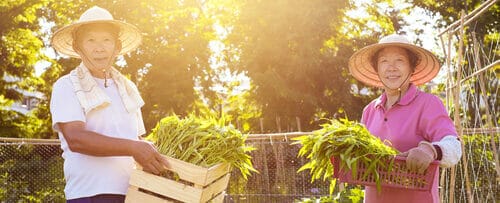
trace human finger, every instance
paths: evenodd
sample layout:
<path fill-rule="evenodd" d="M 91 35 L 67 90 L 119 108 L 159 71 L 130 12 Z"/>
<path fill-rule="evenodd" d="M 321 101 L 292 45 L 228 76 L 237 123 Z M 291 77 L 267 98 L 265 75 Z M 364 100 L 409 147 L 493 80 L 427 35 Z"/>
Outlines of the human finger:
<path fill-rule="evenodd" d="M 160 155 L 157 156 L 157 160 L 161 165 L 162 169 L 166 169 L 165 170 L 169 168 L 170 166 L 169 162 L 168 161 L 164 156 Z"/>
<path fill-rule="evenodd" d="M 399 156 L 406 157 L 409 155 L 409 151 L 404 152 L 397 155 Z"/>
<path fill-rule="evenodd" d="M 156 159 L 154 155 L 149 157 L 152 157 L 145 160 L 144 161 L 144 171 L 157 175 L 161 173 L 162 172 L 160 164 Z"/>
<path fill-rule="evenodd" d="M 409 171 L 414 172 L 416 172 L 418 167 L 418 164 L 416 159 L 412 156 L 408 156 L 408 157 L 406 161 L 406 165 Z"/>
<path fill-rule="evenodd" d="M 153 163 L 149 163 L 145 166 L 147 167 L 144 167 L 144 171 L 150 173 L 157 175 L 160 174 L 160 171 L 155 167 Z"/>
<path fill-rule="evenodd" d="M 425 161 L 421 162 L 421 163 L 419 167 L 419 172 L 420 174 L 424 174 L 424 173 L 429 166 L 431 164 L 428 162 Z"/>

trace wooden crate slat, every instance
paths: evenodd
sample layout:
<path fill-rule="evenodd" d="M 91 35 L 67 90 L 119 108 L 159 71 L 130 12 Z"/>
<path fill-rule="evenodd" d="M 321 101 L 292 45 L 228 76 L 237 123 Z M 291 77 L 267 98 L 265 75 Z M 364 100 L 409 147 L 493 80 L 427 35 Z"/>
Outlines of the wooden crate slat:
<path fill-rule="evenodd" d="M 162 177 L 139 170 L 133 170 L 129 183 L 133 186 L 139 187 L 146 190 L 174 199 L 186 202 L 199 202 L 203 190 L 190 186 Z"/>
<path fill-rule="evenodd" d="M 167 160 L 169 164 L 169 170 L 174 172 L 179 175 L 180 179 L 185 180 L 192 183 L 205 186 L 210 183 L 217 179 L 229 171 L 230 167 L 229 163 L 223 163 L 217 164 L 209 168 L 199 166 L 173 158 L 166 156 L 164 156 Z"/>
<path fill-rule="evenodd" d="M 211 167 L 211 168 L 207 169 L 209 170 L 207 176 L 205 180 L 205 184 L 203 185 L 206 185 L 218 179 L 229 172 L 230 170 L 230 164 L 228 163 L 222 163 Z"/>
<path fill-rule="evenodd" d="M 225 192 L 222 192 L 210 201 L 213 203 L 223 203 L 225 195 Z"/>
<path fill-rule="evenodd" d="M 165 156 L 164 156 L 167 160 L 169 164 L 169 170 L 174 172 L 178 174 L 180 178 L 180 179 L 188 181 L 197 184 L 202 185 L 206 185 L 205 181 L 207 176 L 208 170 L 208 169 L 203 167 L 192 164 L 173 158 Z"/>
<path fill-rule="evenodd" d="M 125 201 L 125 203 L 143 203 L 141 202 L 148 203 L 172 203 L 172 201 L 170 201 L 151 195 L 144 193 L 138 190 L 138 188 L 136 187 L 131 186 L 128 190 Z"/>
<path fill-rule="evenodd" d="M 211 199 L 217 194 L 223 192 L 226 188 L 228 184 L 230 177 L 230 173 L 228 173 L 222 178 L 216 181 L 212 184 L 211 184 L 202 191 L 201 200 L 201 202 L 205 202 Z"/>

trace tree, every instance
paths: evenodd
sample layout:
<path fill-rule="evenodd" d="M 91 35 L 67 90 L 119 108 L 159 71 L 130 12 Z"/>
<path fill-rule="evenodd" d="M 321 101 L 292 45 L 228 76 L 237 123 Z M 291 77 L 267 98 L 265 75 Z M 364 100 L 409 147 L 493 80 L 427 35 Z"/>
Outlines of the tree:
<path fill-rule="evenodd" d="M 493 62 L 495 58 L 499 58 L 498 43 L 500 39 L 499 33 L 500 29 L 500 6 L 494 3 L 490 8 L 477 17 L 472 23 L 465 27 L 467 35 L 462 37 L 464 38 L 464 50 L 467 50 L 464 57 L 467 61 L 468 68 L 462 68 L 464 76 L 470 75 L 475 71 L 482 67 L 477 67 L 476 63 L 483 67 Z M 465 104 L 465 124 L 474 127 L 481 127 L 480 124 L 489 122 L 486 117 L 486 109 L 478 107 L 477 102 L 483 100 L 483 94 L 490 95 L 486 99 L 489 110 L 493 118 L 498 118 L 497 112 L 500 110 L 500 101 L 496 95 L 499 86 L 498 77 L 485 81 L 485 88 L 486 92 L 481 92 L 480 80 L 469 80 L 464 83 L 473 90 L 470 95 L 466 95 L 464 100 Z M 469 0 L 465 1 L 451 1 L 435 2 L 416 0 L 414 2 L 415 6 L 423 7 L 434 15 L 441 15 L 443 23 L 438 23 L 435 25 L 436 29 L 444 29 L 453 23 L 460 20 L 462 10 L 467 15 L 482 5 L 486 5 L 486 1 Z M 484 73 L 492 75 L 497 74 L 495 69 L 490 69 Z M 478 58 L 474 53 L 474 48 L 479 48 L 480 53 Z M 460 37 L 458 32 L 454 32 L 452 36 L 457 39 Z M 477 41 L 478 46 L 474 44 L 474 37 Z M 492 122 L 500 123 L 500 119 Z M 457 77 L 454 73 L 452 77 Z M 452 71 L 456 73 L 456 69 Z M 470 91 L 464 89 L 462 91 Z"/>
<path fill-rule="evenodd" d="M 147 129 L 151 129 L 161 117 L 173 112 L 185 114 L 189 111 L 195 99 L 195 94 L 193 89 L 194 83 L 193 79 L 207 63 L 206 33 L 204 29 L 208 27 L 202 23 L 203 16 L 200 16 L 199 8 L 202 6 L 200 1 L 150 1 L 146 2 L 134 1 L 121 1 L 117 2 L 103 1 L 80 1 L 51 1 L 44 14 L 48 21 L 57 24 L 52 29 L 52 31 L 77 20 L 80 14 L 92 6 L 97 5 L 107 9 L 116 19 L 125 21 L 138 27 L 143 33 L 143 43 L 137 50 L 125 55 L 118 60 L 119 70 L 137 84 L 146 103 L 143 109 L 144 118 Z M 45 79 L 52 83 L 61 76 L 68 73 L 79 63 L 78 59 L 66 58 L 59 56 L 56 63 L 49 68 Z"/>
<path fill-rule="evenodd" d="M 240 70 L 246 70 L 254 84 L 256 93 L 255 98 L 261 107 L 266 129 L 278 130 L 275 118 L 281 120 L 282 128 L 291 123 L 295 123 L 296 118 L 301 119 L 302 130 L 317 129 L 317 123 L 313 123 L 315 118 L 315 114 L 319 114 L 323 117 L 333 116 L 340 108 L 348 109 L 359 101 L 349 94 L 348 81 L 343 76 L 345 64 L 340 63 L 328 53 L 322 52 L 326 40 L 336 32 L 335 26 L 342 18 L 342 10 L 348 6 L 348 1 L 297 1 L 280 0 L 276 1 L 244 1 L 240 15 L 234 25 L 234 30 L 229 38 L 234 48 L 241 51 L 241 56 L 236 67 Z M 289 128 L 297 130 L 297 126 L 293 125 Z M 355 118 L 360 115 L 353 113 Z"/>
<path fill-rule="evenodd" d="M 135 67 L 145 74 L 138 78 L 139 87 L 146 101 L 146 105 L 142 110 L 147 113 L 145 120 L 147 128 L 153 127 L 162 117 L 173 113 L 185 116 L 191 110 L 196 98 L 194 80 L 196 76 L 202 75 L 202 71 L 209 68 L 208 61 L 209 54 L 208 42 L 211 38 L 211 31 L 210 20 L 203 14 L 201 1 L 159 1 L 155 2 L 149 1 L 148 4 L 143 4 L 137 15 L 142 30 L 147 34 L 139 52 L 126 57 L 128 67 Z M 145 18 L 141 16 L 152 16 L 152 18 Z"/>
<path fill-rule="evenodd" d="M 0 2 L 0 98 L 0 130 L 5 137 L 38 137 L 38 129 L 42 128 L 48 124 L 41 120 L 37 120 L 36 113 L 24 114 L 8 109 L 13 102 L 21 102 L 23 98 L 22 91 L 33 92 L 37 91 L 37 87 L 44 84 L 42 80 L 35 76 L 34 66 L 38 61 L 47 58 L 44 54 L 39 52 L 43 46 L 40 30 L 39 20 L 40 9 L 48 4 L 48 0 L 24 1 L 9 1 Z"/>

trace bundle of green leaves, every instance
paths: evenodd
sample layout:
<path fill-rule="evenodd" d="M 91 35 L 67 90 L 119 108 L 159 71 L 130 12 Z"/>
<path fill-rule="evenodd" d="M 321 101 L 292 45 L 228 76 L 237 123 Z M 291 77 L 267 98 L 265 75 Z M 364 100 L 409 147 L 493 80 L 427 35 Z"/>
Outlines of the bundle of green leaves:
<path fill-rule="evenodd" d="M 367 167 L 363 176 L 374 176 L 378 188 L 380 189 L 380 182 L 377 169 L 381 169 L 391 171 L 394 156 L 399 153 L 397 150 L 387 145 L 378 138 L 372 135 L 362 124 L 344 119 L 337 120 L 332 118 L 329 123 L 323 124 L 321 129 L 315 131 L 310 135 L 306 135 L 294 138 L 295 142 L 291 144 L 298 144 L 302 145 L 298 153 L 299 158 L 305 156 L 309 160 L 297 171 L 300 172 L 309 169 L 312 176 L 311 179 L 312 182 L 318 179 L 331 179 L 333 174 L 333 166 L 330 159 L 334 156 L 339 163 L 341 170 L 351 170 L 354 178 L 357 174 L 358 165 L 362 164 Z M 332 179 L 330 186 L 330 193 L 332 193 L 337 179 Z"/>
<path fill-rule="evenodd" d="M 232 168 L 238 168 L 245 179 L 252 172 L 257 172 L 255 168 L 253 167 L 249 153 L 256 149 L 245 144 L 246 136 L 232 126 L 226 123 L 224 119 L 206 118 L 202 118 L 191 115 L 181 119 L 176 115 L 163 118 L 145 139 L 152 142 L 157 146 L 159 152 L 167 156 L 204 167 L 209 167 L 219 163 L 229 163 Z"/>

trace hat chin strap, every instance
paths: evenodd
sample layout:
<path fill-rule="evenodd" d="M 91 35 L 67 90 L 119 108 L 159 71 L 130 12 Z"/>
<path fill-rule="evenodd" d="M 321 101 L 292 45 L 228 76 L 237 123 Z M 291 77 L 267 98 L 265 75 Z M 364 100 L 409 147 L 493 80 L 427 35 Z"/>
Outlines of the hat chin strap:
<path fill-rule="evenodd" d="M 113 59 L 113 57 L 110 57 L 108 60 L 107 65 L 103 68 L 100 70 L 103 72 L 104 76 L 104 87 L 106 88 L 108 87 L 107 82 L 107 78 L 108 72 L 106 68 L 106 67 L 110 67 Z M 99 69 L 87 56 L 87 55 L 83 53 L 82 56 L 81 54 L 83 60 L 83 57 L 86 61 L 90 62 L 90 65 L 94 67 L 92 68 Z M 111 55 L 114 56 L 116 52 L 116 48 Z"/>
<path fill-rule="evenodd" d="M 402 94 L 401 88 L 406 82 L 407 81 L 409 80 L 412 74 L 413 73 L 409 73 L 406 78 L 400 85 L 398 88 L 391 88 L 386 85 L 383 81 L 382 79 L 381 81 L 385 88 L 389 89 L 390 90 L 398 90 L 399 96 L 398 94 L 398 99 L 394 102 L 395 103 L 390 106 L 392 106 L 396 104 L 400 101 Z"/>

